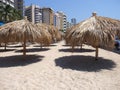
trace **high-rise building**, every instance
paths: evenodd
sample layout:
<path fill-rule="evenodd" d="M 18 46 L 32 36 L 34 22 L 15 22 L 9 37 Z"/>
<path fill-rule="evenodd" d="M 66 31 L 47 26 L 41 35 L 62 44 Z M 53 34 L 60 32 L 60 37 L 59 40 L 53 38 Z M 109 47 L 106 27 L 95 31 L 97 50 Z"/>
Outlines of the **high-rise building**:
<path fill-rule="evenodd" d="M 76 25 L 76 18 L 72 18 L 71 20 L 71 24 L 74 25 Z"/>
<path fill-rule="evenodd" d="M 60 16 L 60 29 L 61 29 L 65 31 L 67 27 L 67 16 L 62 12 L 57 12 Z"/>
<path fill-rule="evenodd" d="M 60 18 L 61 18 L 59 14 L 58 13 L 54 13 L 54 26 L 56 26 L 60 31 Z"/>
<path fill-rule="evenodd" d="M 22 16 L 23 16 L 24 10 L 24 0 L 14 0 L 15 4 L 14 3 L 15 9 L 16 9 L 20 11 Z"/>
<path fill-rule="evenodd" d="M 54 13 L 52 9 L 50 8 L 45 8 L 45 7 L 41 9 L 42 17 L 42 23 L 45 23 L 49 25 L 53 25 L 54 23 L 53 24 Z"/>
<path fill-rule="evenodd" d="M 14 0 L 0 0 L 1 5 L 2 4 L 9 5 L 13 7 L 14 7 Z"/>
<path fill-rule="evenodd" d="M 30 6 L 25 8 L 25 16 L 27 16 L 28 20 L 33 23 L 41 23 L 42 21 L 42 16 L 40 7 L 36 5 L 32 5 Z"/>

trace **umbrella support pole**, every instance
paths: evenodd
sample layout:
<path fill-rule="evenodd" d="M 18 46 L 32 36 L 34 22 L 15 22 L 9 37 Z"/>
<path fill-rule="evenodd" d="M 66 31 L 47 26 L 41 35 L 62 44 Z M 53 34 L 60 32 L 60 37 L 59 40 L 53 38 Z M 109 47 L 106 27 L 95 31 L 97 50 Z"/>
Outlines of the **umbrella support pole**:
<path fill-rule="evenodd" d="M 82 51 L 82 44 L 80 44 L 80 48 Z"/>
<path fill-rule="evenodd" d="M 5 42 L 5 49 L 6 51 L 6 46 L 7 46 Z"/>
<path fill-rule="evenodd" d="M 40 46 L 42 50 L 42 42 L 40 45 Z"/>
<path fill-rule="evenodd" d="M 95 59 L 96 60 L 98 60 L 98 47 L 96 47 Z"/>
<path fill-rule="evenodd" d="M 25 57 L 26 53 L 26 34 L 24 37 L 23 48 L 23 54 Z"/>
<path fill-rule="evenodd" d="M 74 52 L 74 47 L 73 45 L 71 49 L 72 53 Z"/>

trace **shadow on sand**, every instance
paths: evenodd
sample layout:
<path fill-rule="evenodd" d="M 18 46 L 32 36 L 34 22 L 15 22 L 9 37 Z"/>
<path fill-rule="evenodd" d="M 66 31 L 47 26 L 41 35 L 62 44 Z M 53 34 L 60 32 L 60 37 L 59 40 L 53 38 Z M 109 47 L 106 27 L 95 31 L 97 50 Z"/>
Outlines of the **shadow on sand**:
<path fill-rule="evenodd" d="M 49 47 L 58 46 L 56 45 L 50 44 L 52 45 L 44 46 L 43 45 L 43 49 L 45 47 Z M 34 47 L 40 47 L 41 49 L 41 46 L 39 45 L 34 45 Z"/>
<path fill-rule="evenodd" d="M 118 54 L 120 54 L 120 50 L 119 50 L 114 49 L 110 51 Z"/>
<path fill-rule="evenodd" d="M 21 45 L 16 45 L 12 44 L 14 45 L 11 44 L 6 46 L 8 47 L 6 48 L 15 48 L 24 47 Z M 29 47 L 31 45 L 26 45 L 26 47 Z"/>
<path fill-rule="evenodd" d="M 1 57 L 0 58 L 0 67 L 4 67 L 2 68 L 7 67 L 23 66 L 27 66 L 26 65 L 38 62 L 42 60 L 43 56 L 31 55 L 27 55 L 25 56 L 21 55 L 17 55 L 15 56 Z"/>
<path fill-rule="evenodd" d="M 26 49 L 26 52 L 36 52 L 47 51 L 51 49 L 47 48 L 33 48 L 31 49 Z M 17 50 L 14 52 L 23 52 L 23 50 Z"/>
<path fill-rule="evenodd" d="M 95 61 L 95 58 L 91 56 L 80 56 L 74 55 L 76 56 L 69 56 L 63 57 L 56 59 L 55 60 L 56 66 L 59 66 L 63 68 L 64 69 L 69 69 L 81 71 L 86 71 L 90 72 L 94 71 L 98 72 L 102 70 L 102 69 L 113 70 L 111 69 L 116 67 L 116 64 L 111 60 L 105 59 L 100 57 L 98 61 Z"/>
<path fill-rule="evenodd" d="M 79 52 L 77 53 L 84 52 L 94 52 L 96 50 L 88 49 L 83 49 L 85 48 L 80 49 L 76 48 L 72 51 L 72 49 L 70 48 L 66 49 L 59 49 L 60 52 Z"/>
<path fill-rule="evenodd" d="M 69 45 L 63 45 L 61 46 L 68 47 L 72 47 Z"/>
<path fill-rule="evenodd" d="M 58 46 L 56 45 L 52 44 L 47 47 L 49 47 Z"/>
<path fill-rule="evenodd" d="M 0 52 L 4 52 L 13 51 L 16 49 L 5 49 L 7 50 L 3 49 L 0 49 Z"/>
<path fill-rule="evenodd" d="M 65 44 L 67 45 L 63 45 L 61 46 L 67 47 L 71 47 L 71 45 L 69 45 Z M 75 46 L 80 48 L 80 45 L 77 45 Z M 81 45 L 84 46 L 84 45 L 85 44 Z"/>
<path fill-rule="evenodd" d="M 23 47 L 22 45 L 15 45 L 13 46 L 9 45 L 6 47 L 12 48 Z M 26 47 L 28 47 L 27 45 Z"/>
<path fill-rule="evenodd" d="M 114 49 L 116 48 L 110 49 L 101 48 L 101 49 L 112 52 L 118 54 L 120 54 L 120 50 Z"/>

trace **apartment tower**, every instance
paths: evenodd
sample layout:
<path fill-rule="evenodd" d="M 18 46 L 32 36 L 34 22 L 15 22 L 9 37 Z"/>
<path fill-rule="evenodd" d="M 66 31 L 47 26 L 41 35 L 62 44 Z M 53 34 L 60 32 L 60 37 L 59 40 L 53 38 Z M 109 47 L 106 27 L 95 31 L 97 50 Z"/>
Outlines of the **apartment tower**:
<path fill-rule="evenodd" d="M 24 0 L 14 0 L 15 5 L 14 3 L 15 9 L 16 9 L 20 11 L 22 16 L 24 15 Z"/>
<path fill-rule="evenodd" d="M 32 5 L 25 8 L 25 16 L 27 16 L 28 20 L 33 23 L 35 24 L 36 23 L 42 23 L 42 16 L 40 7 L 36 5 Z"/>

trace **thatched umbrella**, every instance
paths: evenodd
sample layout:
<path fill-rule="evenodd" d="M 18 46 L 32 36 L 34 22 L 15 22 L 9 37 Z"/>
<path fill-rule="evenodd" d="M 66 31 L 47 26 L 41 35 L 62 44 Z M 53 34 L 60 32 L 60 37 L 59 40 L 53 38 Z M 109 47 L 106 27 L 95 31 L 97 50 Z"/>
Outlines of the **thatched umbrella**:
<path fill-rule="evenodd" d="M 41 27 L 45 29 L 43 30 L 47 30 L 50 34 L 52 36 L 52 40 L 57 40 L 57 41 L 61 40 L 62 37 L 59 31 L 56 27 L 52 25 L 48 25 L 44 23 L 37 23 L 38 27 Z"/>
<path fill-rule="evenodd" d="M 40 32 L 41 30 L 41 32 L 43 36 L 41 41 L 40 39 L 41 46 L 42 48 L 42 44 L 48 45 L 51 44 L 52 40 L 52 36 L 51 35 L 48 31 L 48 29 L 46 25 L 45 24 L 37 23 L 36 26 L 37 27 Z"/>
<path fill-rule="evenodd" d="M 52 25 L 48 25 L 48 27 L 47 25 L 49 33 L 52 35 L 53 40 L 58 41 L 60 41 L 62 38 L 62 36 L 59 31 L 58 28 Z"/>
<path fill-rule="evenodd" d="M 88 19 L 81 22 L 67 31 L 66 36 L 66 42 L 69 43 L 74 49 L 74 46 L 81 44 L 88 44 L 96 48 L 96 61 L 98 58 L 98 48 L 101 47 L 108 48 L 108 47 L 112 48 L 114 45 L 114 41 L 116 33 L 117 34 L 119 34 L 120 30 L 120 21 L 118 20 L 113 19 L 105 17 L 97 16 L 96 13 L 93 13 L 92 17 L 91 17 Z"/>
<path fill-rule="evenodd" d="M 34 25 L 28 21 L 26 17 L 24 18 L 26 19 L 16 21 L 9 23 L 6 24 L 1 27 L 0 32 L 0 40 L 1 44 L 3 41 L 3 43 L 14 42 L 22 42 L 23 44 L 23 55 L 26 55 L 26 42 L 39 42 L 41 40 L 42 36 L 41 32 L 38 30 L 36 29 L 39 29 L 34 26 L 36 25 Z"/>

